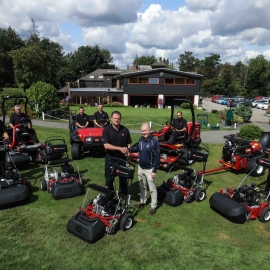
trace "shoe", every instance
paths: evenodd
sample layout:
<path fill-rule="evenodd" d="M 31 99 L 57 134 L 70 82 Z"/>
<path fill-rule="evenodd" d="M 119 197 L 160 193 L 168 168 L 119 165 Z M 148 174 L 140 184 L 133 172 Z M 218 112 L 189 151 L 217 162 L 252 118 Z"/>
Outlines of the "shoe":
<path fill-rule="evenodd" d="M 150 215 L 154 215 L 156 212 L 156 208 L 151 208 L 149 213 Z"/>
<path fill-rule="evenodd" d="M 145 205 L 146 204 L 140 202 L 138 203 L 133 207 L 136 208 L 138 208 L 136 209 L 144 207 Z"/>

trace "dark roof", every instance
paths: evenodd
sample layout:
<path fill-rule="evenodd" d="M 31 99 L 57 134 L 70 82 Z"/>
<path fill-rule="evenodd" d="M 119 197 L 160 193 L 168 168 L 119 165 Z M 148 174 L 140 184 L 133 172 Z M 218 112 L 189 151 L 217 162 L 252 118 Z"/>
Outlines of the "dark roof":
<path fill-rule="evenodd" d="M 166 67 L 166 66 L 167 65 L 162 62 L 157 61 L 155 62 L 150 66 L 154 66 L 155 68 L 155 66 Z"/>
<path fill-rule="evenodd" d="M 119 78 L 125 76 L 125 77 L 137 75 L 144 74 L 150 74 L 158 72 L 175 73 L 173 74 L 189 76 L 199 78 L 203 77 L 203 75 L 197 73 L 189 72 L 179 71 L 163 68 L 158 68 L 150 70 L 145 70 L 141 71 L 139 70 L 129 71 L 125 73 L 122 73 L 114 77 Z"/>
<path fill-rule="evenodd" d="M 68 85 L 65 85 L 64 87 L 56 91 L 59 93 L 66 93 L 64 92 L 68 93 Z"/>

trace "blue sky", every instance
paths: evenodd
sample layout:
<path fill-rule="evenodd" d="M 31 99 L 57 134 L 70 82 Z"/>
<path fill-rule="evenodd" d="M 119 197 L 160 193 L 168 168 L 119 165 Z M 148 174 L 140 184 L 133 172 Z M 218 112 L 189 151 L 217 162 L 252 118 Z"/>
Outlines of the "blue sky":
<path fill-rule="evenodd" d="M 194 56 L 202 59 L 212 53 L 220 54 L 222 62 L 234 63 L 240 60 L 245 62 L 261 53 L 270 61 L 270 18 L 268 14 L 270 9 L 270 0 L 166 0 L 101 0 L 68 0 L 64 2 L 49 0 L 0 0 L 0 28 L 12 27 L 24 40 L 29 35 L 29 31 L 32 27 L 30 18 L 34 18 L 41 36 L 46 37 L 61 44 L 65 52 L 75 51 L 79 46 L 86 45 L 92 46 L 98 45 L 102 48 L 106 48 L 111 52 L 115 64 L 120 68 L 125 68 L 127 63 L 131 65 L 135 56 L 152 55 L 168 59 L 172 63 L 176 63 L 179 55 L 187 51 L 193 52 Z"/>

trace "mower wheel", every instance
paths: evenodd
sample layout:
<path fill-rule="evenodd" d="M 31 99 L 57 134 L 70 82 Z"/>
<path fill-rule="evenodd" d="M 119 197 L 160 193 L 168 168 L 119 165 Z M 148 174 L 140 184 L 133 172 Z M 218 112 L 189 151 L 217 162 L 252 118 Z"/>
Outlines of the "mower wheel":
<path fill-rule="evenodd" d="M 80 157 L 80 144 L 76 143 L 73 143 L 72 146 L 72 157 L 74 160 L 78 160 Z"/>
<path fill-rule="evenodd" d="M 204 189 L 200 188 L 198 188 L 195 193 L 195 199 L 198 203 L 199 202 L 203 201 L 206 197 L 206 191 Z"/>
<path fill-rule="evenodd" d="M 259 216 L 259 220 L 262 222 L 269 222 L 270 220 L 270 209 L 269 207 L 265 207 L 262 211 Z"/>
<path fill-rule="evenodd" d="M 42 178 L 40 181 L 40 186 L 41 190 L 45 191 L 46 189 L 47 191 L 47 183 L 45 179 L 46 178 Z"/>
<path fill-rule="evenodd" d="M 120 229 L 123 231 L 129 230 L 133 225 L 134 219 L 132 214 L 128 213 L 126 214 L 125 214 L 122 218 L 120 222 Z"/>
<path fill-rule="evenodd" d="M 247 164 L 246 169 L 248 172 L 252 170 L 253 170 L 253 172 L 250 174 L 255 177 L 256 177 L 264 175 L 265 171 L 265 167 L 261 166 L 263 165 L 257 165 L 259 164 L 256 165 L 256 162 L 257 157 L 254 157 L 250 159 Z M 257 166 L 256 167 L 254 170 L 253 169 L 255 165 Z"/>
<path fill-rule="evenodd" d="M 26 182 L 26 186 L 31 194 L 33 192 L 33 190 L 31 182 L 27 180 Z"/>

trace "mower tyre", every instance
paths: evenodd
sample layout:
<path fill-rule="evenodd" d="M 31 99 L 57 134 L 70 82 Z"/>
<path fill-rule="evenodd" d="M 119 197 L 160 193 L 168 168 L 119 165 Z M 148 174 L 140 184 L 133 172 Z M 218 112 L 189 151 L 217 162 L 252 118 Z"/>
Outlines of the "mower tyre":
<path fill-rule="evenodd" d="M 26 186 L 31 194 L 33 192 L 33 188 L 31 182 L 27 180 L 26 182 Z"/>
<path fill-rule="evenodd" d="M 265 171 L 265 167 L 262 166 L 257 164 L 255 169 L 254 170 L 251 174 L 252 176 L 256 177 L 264 175 Z M 256 163 L 256 161 L 257 157 L 254 157 L 250 159 L 247 164 L 246 170 L 249 172 L 253 169 Z"/>
<path fill-rule="evenodd" d="M 72 146 L 72 157 L 74 160 L 78 160 L 80 157 L 80 144 L 76 143 L 73 143 Z"/>
<path fill-rule="evenodd" d="M 45 179 L 46 178 L 42 178 L 40 181 L 40 186 L 41 190 L 45 191 L 46 189 L 47 191 L 47 183 Z"/>
<path fill-rule="evenodd" d="M 269 207 L 265 207 L 262 211 L 259 216 L 259 220 L 262 222 L 269 222 L 270 220 L 270 209 Z"/>
<path fill-rule="evenodd" d="M 195 193 L 195 199 L 198 203 L 199 202 L 203 201 L 206 197 L 206 191 L 204 189 L 200 188 L 198 188 Z"/>
<path fill-rule="evenodd" d="M 129 230 L 133 225 L 134 221 L 134 218 L 132 214 L 128 213 L 126 214 L 122 217 L 122 218 L 120 222 L 120 229 L 123 231 Z"/>

